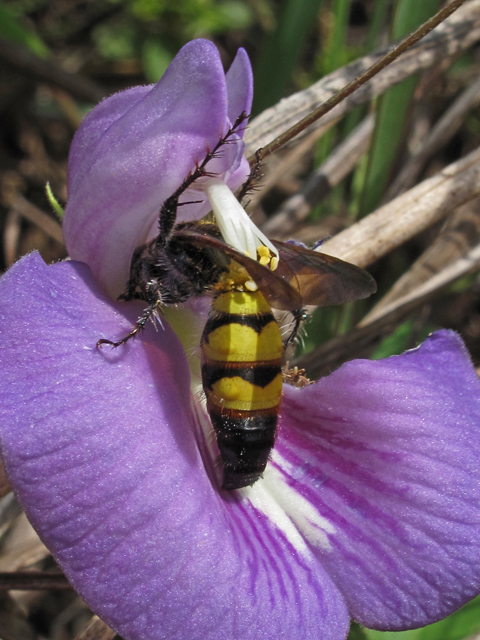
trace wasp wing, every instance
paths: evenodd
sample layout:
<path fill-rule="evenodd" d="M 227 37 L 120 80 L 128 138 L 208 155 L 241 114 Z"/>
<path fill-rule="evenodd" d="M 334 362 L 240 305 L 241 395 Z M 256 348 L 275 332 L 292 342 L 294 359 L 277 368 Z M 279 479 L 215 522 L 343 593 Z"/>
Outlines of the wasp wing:
<path fill-rule="evenodd" d="M 304 305 L 324 306 L 341 304 L 363 298 L 375 293 L 377 288 L 375 280 L 363 269 L 334 257 L 293 244 L 276 241 L 272 241 L 279 252 L 279 263 L 275 273 L 300 293 Z"/>
<path fill-rule="evenodd" d="M 234 260 L 245 268 L 251 278 L 256 284 L 269 304 L 276 309 L 291 311 L 302 307 L 303 302 L 301 292 L 285 278 L 254 260 L 232 248 L 210 232 L 210 224 L 191 226 L 186 225 L 178 227 L 175 231 L 175 236 L 199 247 L 208 247 L 218 251 Z"/>
<path fill-rule="evenodd" d="M 367 297 L 376 291 L 376 281 L 363 269 L 334 257 L 296 245 L 275 241 L 271 241 L 278 248 L 280 260 L 275 272 L 232 248 L 215 235 L 212 230 L 217 228 L 208 224 L 191 226 L 187 224 L 174 232 L 176 236 L 199 247 L 209 247 L 231 258 L 245 268 L 272 307 L 281 310 L 291 311 L 306 305 L 323 306 L 340 304 Z"/>

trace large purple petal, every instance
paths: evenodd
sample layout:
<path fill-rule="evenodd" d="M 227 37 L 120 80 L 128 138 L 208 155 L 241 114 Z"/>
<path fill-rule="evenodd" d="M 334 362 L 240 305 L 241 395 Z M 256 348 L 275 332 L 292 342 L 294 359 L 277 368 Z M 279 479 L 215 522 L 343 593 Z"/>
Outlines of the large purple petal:
<path fill-rule="evenodd" d="M 69 180 L 68 189 L 69 193 L 73 193 L 75 187 L 83 178 L 85 173 L 93 162 L 95 150 L 103 134 L 132 107 L 143 99 L 152 89 L 153 85 L 139 86 L 115 94 L 105 99 L 87 114 L 73 140 L 69 152 L 68 166 Z"/>
<path fill-rule="evenodd" d="M 17 263 L 0 281 L 2 354 L 0 381 L 0 443 L 9 478 L 36 529 L 87 603 L 127 640 L 259 640 L 338 640 L 346 635 L 348 619 L 343 597 L 293 527 L 278 526 L 283 517 L 271 506 L 273 518 L 263 515 L 260 486 L 256 492 L 256 505 L 248 498 L 219 491 L 210 481 L 197 448 L 190 409 L 186 358 L 170 328 L 147 327 L 140 338 L 117 350 L 94 348 L 99 337 L 113 338 L 124 335 L 142 308 L 136 303 L 110 303 L 95 284 L 87 266 L 70 261 L 47 267 L 36 254 Z"/>
<path fill-rule="evenodd" d="M 79 131 L 80 140 L 74 144 L 69 182 L 69 199 L 65 214 L 64 231 L 67 248 L 71 257 L 88 263 L 96 278 L 114 298 L 123 292 L 128 277 L 131 257 L 135 247 L 144 242 L 156 225 L 161 204 L 182 182 L 194 166 L 195 162 L 203 158 L 208 147 L 212 148 L 226 129 L 228 104 L 225 76 L 217 49 L 213 43 L 197 39 L 184 46 L 159 82 L 147 92 L 143 89 L 112 97 L 113 116 L 106 116 L 110 102 L 103 103 L 89 116 L 86 132 Z M 217 163 L 216 169 L 230 170 L 231 154 L 240 165 L 239 150 L 225 149 L 224 158 Z"/>
<path fill-rule="evenodd" d="M 380 629 L 399 629 L 425 625 L 452 612 L 480 591 L 480 384 L 460 338 L 451 332 L 442 331 L 432 335 L 419 349 L 382 361 L 352 361 L 314 385 L 300 390 L 289 387 L 285 391 L 279 440 L 272 469 L 289 490 L 316 507 L 316 513 L 329 523 L 328 545 L 315 546 L 316 528 L 311 518 L 299 526 L 346 599 L 351 616 L 367 626 Z"/>

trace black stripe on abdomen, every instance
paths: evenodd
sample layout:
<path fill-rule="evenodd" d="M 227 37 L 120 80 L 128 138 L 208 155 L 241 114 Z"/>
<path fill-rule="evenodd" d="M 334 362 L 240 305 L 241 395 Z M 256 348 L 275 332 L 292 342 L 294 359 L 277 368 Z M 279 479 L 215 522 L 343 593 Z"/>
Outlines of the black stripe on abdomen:
<path fill-rule="evenodd" d="M 215 330 L 226 325 L 233 324 L 237 324 L 250 327 L 258 334 L 260 334 L 265 326 L 274 320 L 273 313 L 253 314 L 230 314 L 217 311 L 212 311 L 206 323 L 203 334 L 208 343 L 208 335 Z"/>
<path fill-rule="evenodd" d="M 253 385 L 264 388 L 274 380 L 281 371 L 281 361 L 269 362 L 259 362 L 247 363 L 211 361 L 205 361 L 202 365 L 202 380 L 204 388 L 211 388 L 215 383 L 223 378 L 239 377 Z"/>
<path fill-rule="evenodd" d="M 224 467 L 223 481 L 222 488 L 229 490 L 236 489 L 252 485 L 261 477 L 266 467 L 270 454 L 275 442 L 278 413 L 278 407 L 266 410 L 250 411 L 223 410 L 215 405 L 209 406 L 207 401 L 207 406 L 216 435 L 217 443 L 222 459 Z"/>

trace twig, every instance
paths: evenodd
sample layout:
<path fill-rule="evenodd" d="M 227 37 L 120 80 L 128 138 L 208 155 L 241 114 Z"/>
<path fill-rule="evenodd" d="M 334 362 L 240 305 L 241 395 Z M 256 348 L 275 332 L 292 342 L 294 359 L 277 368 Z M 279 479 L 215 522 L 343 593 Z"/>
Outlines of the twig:
<path fill-rule="evenodd" d="M 71 590 L 72 587 L 62 572 L 27 571 L 19 571 L 17 572 L 0 572 L 0 591 L 11 590 L 41 590 L 48 589 Z"/>
<path fill-rule="evenodd" d="M 480 104 L 480 78 L 474 84 L 464 91 L 443 115 L 433 128 L 421 149 L 409 159 L 387 192 L 384 201 L 389 201 L 414 185 L 427 160 L 449 140 L 463 124 L 465 117 L 469 112 Z"/>
<path fill-rule="evenodd" d="M 313 129 L 299 144 L 287 148 L 284 155 L 276 165 L 272 169 L 268 162 L 262 165 L 263 176 L 261 182 L 261 189 L 257 192 L 253 193 L 249 201 L 249 207 L 253 207 L 279 182 L 284 178 L 284 176 L 292 171 L 292 167 L 297 167 L 302 160 L 312 149 L 321 136 L 322 136 L 332 127 L 336 124 L 336 121 L 330 121 L 326 126 Z"/>
<path fill-rule="evenodd" d="M 40 58 L 24 47 L 11 41 L 0 38 L 0 58 L 7 62 L 17 70 L 38 80 L 63 89 L 80 100 L 97 103 L 106 95 L 106 91 L 99 85 L 91 80 L 65 71 L 53 62 Z"/>
<path fill-rule="evenodd" d="M 61 225 L 49 215 L 34 205 L 18 193 L 10 202 L 11 209 L 24 217 L 41 228 L 45 233 L 60 243 L 64 244 L 63 234 Z"/>
<path fill-rule="evenodd" d="M 373 345 L 379 342 L 382 337 L 392 331 L 413 311 L 421 307 L 458 279 L 480 268 L 480 245 L 477 245 L 463 257 L 434 276 L 425 283 L 400 300 L 387 308 L 382 308 L 382 313 L 370 322 L 354 329 L 346 335 L 337 337 L 320 346 L 307 355 L 294 360 L 293 364 L 306 370 L 309 377 L 314 379 L 327 374 L 348 360 L 369 353 Z"/>
<path fill-rule="evenodd" d="M 433 243 L 365 317 L 359 325 L 362 326 L 370 323 L 382 315 L 388 313 L 388 309 L 400 306 L 410 298 L 412 292 L 419 293 L 427 283 L 432 287 L 439 272 L 443 272 L 447 278 L 457 269 L 463 270 L 463 261 L 466 260 L 464 267 L 469 270 L 468 264 L 476 258 L 468 257 L 480 241 L 480 199 L 476 198 L 454 212 L 447 221 L 439 235 Z"/>
<path fill-rule="evenodd" d="M 0 458 L 0 497 L 7 495 L 12 489 L 9 483 L 1 457 Z"/>
<path fill-rule="evenodd" d="M 364 267 L 370 264 L 407 240 L 441 219 L 450 212 L 480 194 L 480 148 L 464 158 L 448 166 L 437 175 L 424 181 L 417 186 L 371 214 L 353 226 L 343 231 L 323 244 L 322 250 L 326 253 Z"/>
<path fill-rule="evenodd" d="M 291 231 L 308 216 L 314 206 L 329 193 L 332 188 L 336 185 L 354 168 L 358 161 L 367 151 L 373 129 L 374 121 L 373 115 L 369 115 L 340 145 L 334 149 L 326 161 L 316 169 L 299 193 L 286 200 L 276 214 L 267 220 L 262 229 L 267 235 L 278 239 L 282 239 L 290 235 Z"/>
<path fill-rule="evenodd" d="M 309 118 L 312 111 L 318 107 L 331 109 L 332 96 L 337 101 L 344 100 L 316 122 L 314 126 L 322 126 L 332 119 L 337 119 L 358 105 L 367 102 L 387 89 L 413 74 L 431 67 L 446 57 L 458 55 L 480 39 L 480 0 L 473 0 L 458 10 L 420 42 L 413 46 L 373 79 L 358 88 L 359 76 L 365 72 L 371 73 L 371 67 L 376 65 L 387 52 L 398 51 L 397 47 L 383 48 L 332 73 L 307 89 L 292 95 L 282 101 L 277 105 L 265 111 L 252 121 L 245 135 L 247 154 L 253 154 L 258 148 L 267 147 L 270 153 L 273 147 L 268 146 L 273 140 L 276 149 L 280 142 L 285 145 L 285 139 L 281 136 L 295 126 L 295 132 L 299 124 L 305 116 Z M 455 9 L 459 3 L 455 2 L 446 7 Z"/>
<path fill-rule="evenodd" d="M 7 214 L 3 234 L 3 241 L 4 257 L 7 268 L 11 266 L 15 261 L 17 257 L 17 252 L 21 231 L 21 224 L 20 226 L 21 217 L 19 213 L 12 209 Z"/>
<path fill-rule="evenodd" d="M 374 314 L 369 315 L 368 320 L 366 317 L 359 326 L 361 327 L 369 325 L 382 318 L 392 315 L 400 310 L 405 314 L 414 308 L 425 302 L 445 288 L 460 278 L 473 272 L 480 268 L 480 244 L 477 244 L 465 255 L 446 267 L 423 283 L 412 289 L 406 294 L 400 298 L 391 301 L 389 305 L 384 305 Z"/>
<path fill-rule="evenodd" d="M 110 640 L 115 636 L 115 632 L 105 623 L 101 619 L 96 616 L 93 616 L 85 630 L 76 636 L 74 640 Z"/>

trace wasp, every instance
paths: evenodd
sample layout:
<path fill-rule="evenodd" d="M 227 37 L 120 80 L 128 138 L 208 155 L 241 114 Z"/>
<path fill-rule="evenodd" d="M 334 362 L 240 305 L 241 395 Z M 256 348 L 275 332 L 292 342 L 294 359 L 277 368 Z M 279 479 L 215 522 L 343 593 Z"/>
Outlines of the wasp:
<path fill-rule="evenodd" d="M 282 391 L 282 360 L 286 344 L 293 339 L 304 316 L 304 307 L 340 304 L 369 296 L 376 291 L 375 281 L 365 270 L 335 258 L 294 244 L 272 241 L 278 253 L 278 263 L 267 247 L 259 247 L 259 260 L 248 257 L 224 242 L 216 225 L 211 223 L 176 223 L 179 198 L 194 181 L 209 175 L 206 166 L 245 118 L 244 114 L 161 207 L 159 218 L 159 236 L 137 249 L 132 260 L 130 277 L 123 300 L 142 299 L 149 305 L 128 335 L 117 341 L 100 339 L 96 347 L 106 344 L 117 347 L 127 342 L 141 331 L 150 317 L 164 305 L 181 303 L 195 296 L 210 295 L 213 299 L 210 313 L 201 338 L 202 384 L 223 467 L 223 489 L 231 490 L 253 485 L 263 474 L 275 441 Z M 289 339 L 284 343 L 272 309 L 293 313 L 295 327 Z"/>

